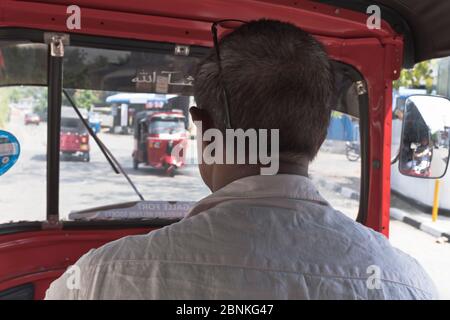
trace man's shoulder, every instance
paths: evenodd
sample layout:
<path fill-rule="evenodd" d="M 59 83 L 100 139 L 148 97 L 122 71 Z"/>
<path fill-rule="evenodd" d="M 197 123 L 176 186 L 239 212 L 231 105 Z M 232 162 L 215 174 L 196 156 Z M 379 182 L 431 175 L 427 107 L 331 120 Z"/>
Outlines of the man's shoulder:
<path fill-rule="evenodd" d="M 132 273 L 142 269 L 143 263 L 149 268 L 154 260 L 163 259 L 164 246 L 159 246 L 160 250 L 157 250 L 158 246 L 150 245 L 155 242 L 150 239 L 156 234 L 164 232 L 163 228 L 146 234 L 138 235 L 130 235 L 108 243 L 96 249 L 92 249 L 86 253 L 73 265 L 69 267 L 63 275 L 52 283 L 46 293 L 46 299 L 87 299 L 90 297 L 98 297 L 102 285 L 118 285 L 117 278 L 113 279 L 115 276 L 120 275 L 125 269 Z M 66 284 L 71 282 L 78 277 L 80 289 L 73 290 Z M 155 240 L 160 242 L 161 236 L 157 236 Z"/>
<path fill-rule="evenodd" d="M 360 252 L 364 252 L 371 264 L 369 269 L 373 272 L 379 272 L 380 276 L 386 281 L 392 284 L 401 286 L 425 293 L 431 297 L 437 297 L 436 289 L 433 282 L 423 267 L 418 262 L 418 261 L 406 253 L 393 246 L 387 237 L 380 233 L 372 229 L 355 222 L 354 229 L 361 233 L 360 239 L 355 239 L 358 243 Z M 365 237 L 367 241 L 362 241 Z"/>
<path fill-rule="evenodd" d="M 194 238 L 198 237 L 198 230 L 204 227 L 192 222 L 193 219 L 184 219 L 155 230 L 152 230 L 147 233 L 136 235 L 130 235 L 105 244 L 99 248 L 93 249 L 80 258 L 77 264 L 84 268 L 93 268 L 115 264 L 146 262 L 148 265 L 153 261 L 166 261 L 177 260 L 180 252 L 186 252 L 185 248 L 194 246 Z"/>
<path fill-rule="evenodd" d="M 130 235 L 107 243 L 97 249 L 93 249 L 80 258 L 77 264 L 81 264 L 85 268 L 91 268 L 118 262 L 146 260 L 150 261 L 155 258 L 161 256 L 161 254 L 168 251 L 169 249 L 166 245 L 167 232 L 166 228 L 171 227 L 169 226 L 154 230 L 144 234 L 136 235 Z"/>

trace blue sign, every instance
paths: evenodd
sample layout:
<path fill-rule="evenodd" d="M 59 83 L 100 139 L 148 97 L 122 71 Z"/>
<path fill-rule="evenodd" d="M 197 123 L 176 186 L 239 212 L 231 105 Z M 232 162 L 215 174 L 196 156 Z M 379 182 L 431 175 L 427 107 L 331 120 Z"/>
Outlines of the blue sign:
<path fill-rule="evenodd" d="M 17 161 L 19 157 L 20 153 L 20 145 L 16 137 L 10 133 L 6 131 L 0 130 L 0 175 L 2 175 L 8 171 Z"/>

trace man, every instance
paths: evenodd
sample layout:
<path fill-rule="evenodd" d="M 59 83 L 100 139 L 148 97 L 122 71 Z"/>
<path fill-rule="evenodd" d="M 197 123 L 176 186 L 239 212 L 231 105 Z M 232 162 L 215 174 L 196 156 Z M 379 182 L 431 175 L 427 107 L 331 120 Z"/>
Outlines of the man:
<path fill-rule="evenodd" d="M 192 118 L 202 124 L 198 137 L 211 128 L 224 132 L 227 127 L 247 129 L 279 129 L 279 169 L 277 175 L 260 175 L 261 164 L 226 164 L 203 162 L 200 166 L 201 176 L 213 193 L 198 203 L 184 220 L 145 235 L 127 237 L 108 244 L 83 256 L 77 263 L 80 277 L 80 289 L 68 290 L 69 272 L 53 283 L 47 293 L 48 299 L 325 299 L 428 299 L 436 297 L 432 282 L 415 260 L 392 247 L 384 236 L 357 223 L 331 207 L 319 194 L 307 176 L 308 163 L 313 159 L 325 138 L 330 116 L 329 102 L 333 89 L 333 76 L 329 59 L 322 46 L 310 35 L 291 24 L 268 20 L 259 20 L 242 25 L 220 41 L 221 74 L 215 50 L 200 64 L 195 83 L 196 108 L 191 108 Z M 205 151 L 212 142 L 202 141 L 202 146 Z M 228 108 L 230 119 L 226 118 Z"/>

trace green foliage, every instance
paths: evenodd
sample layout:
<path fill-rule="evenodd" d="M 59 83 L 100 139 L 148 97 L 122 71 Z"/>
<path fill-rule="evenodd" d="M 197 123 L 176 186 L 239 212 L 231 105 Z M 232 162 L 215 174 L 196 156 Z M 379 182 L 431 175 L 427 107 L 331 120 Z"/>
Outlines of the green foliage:
<path fill-rule="evenodd" d="M 29 86 L 18 86 L 16 87 L 12 87 L 9 96 L 9 100 L 13 103 L 20 103 L 24 101 L 24 100 L 28 100 L 32 101 L 33 112 L 39 113 L 46 112 L 48 100 L 47 95 L 47 87 Z"/>
<path fill-rule="evenodd" d="M 97 103 L 101 102 L 102 99 L 101 92 L 97 91 L 89 90 L 75 90 L 75 91 L 71 93 L 72 97 L 76 103 L 77 107 L 82 108 L 89 110 L 91 110 L 92 106 Z"/>
<path fill-rule="evenodd" d="M 47 113 L 48 103 L 48 91 L 46 87 L 35 88 L 37 89 L 34 94 L 34 99 L 33 112 L 40 114 L 45 114 Z"/>
<path fill-rule="evenodd" d="M 418 88 L 422 86 L 425 86 L 428 92 L 431 92 L 434 82 L 433 73 L 433 69 L 436 65 L 433 60 L 427 60 L 419 63 L 415 65 L 413 69 L 405 69 L 401 71 L 400 78 L 393 83 L 393 87 L 398 90 L 400 87 L 413 88 Z"/>
<path fill-rule="evenodd" d="M 331 113 L 331 117 L 334 118 L 338 118 L 340 119 L 343 115 L 341 112 L 333 110 Z"/>
<path fill-rule="evenodd" d="M 9 108 L 9 98 L 10 92 L 9 88 L 1 88 L 0 91 L 0 129 L 5 127 L 7 121 L 8 121 L 10 109 Z"/>

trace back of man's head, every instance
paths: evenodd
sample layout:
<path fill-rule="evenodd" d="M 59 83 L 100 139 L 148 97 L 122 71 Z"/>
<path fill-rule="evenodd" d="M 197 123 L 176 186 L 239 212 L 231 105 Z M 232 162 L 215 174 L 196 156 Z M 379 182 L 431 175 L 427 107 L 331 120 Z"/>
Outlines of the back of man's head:
<path fill-rule="evenodd" d="M 220 52 L 222 67 L 222 83 L 226 87 L 229 98 L 231 122 L 233 129 L 279 129 L 280 138 L 279 145 L 280 154 L 298 155 L 313 159 L 325 138 L 330 117 L 329 101 L 334 87 L 333 73 L 330 61 L 322 45 L 309 34 L 292 24 L 271 20 L 257 20 L 243 25 L 224 37 L 220 42 Z M 195 79 L 195 97 L 198 107 L 208 112 L 217 128 L 224 130 L 224 102 L 215 53 L 212 49 L 210 54 L 199 66 Z"/>

